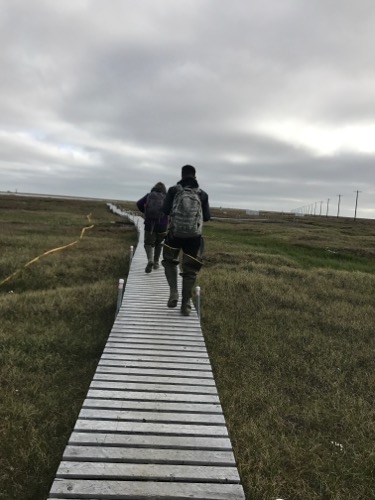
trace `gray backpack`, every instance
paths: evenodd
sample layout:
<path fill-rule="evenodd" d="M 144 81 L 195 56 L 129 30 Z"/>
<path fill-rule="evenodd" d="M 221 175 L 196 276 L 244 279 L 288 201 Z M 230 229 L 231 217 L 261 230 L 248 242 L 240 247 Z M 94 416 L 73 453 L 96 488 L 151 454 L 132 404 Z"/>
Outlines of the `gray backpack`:
<path fill-rule="evenodd" d="M 177 184 L 177 190 L 174 197 L 170 217 L 170 231 L 174 237 L 183 238 L 191 238 L 199 236 L 202 232 L 203 220 L 202 206 L 200 196 L 201 191 L 199 188 L 183 187 L 179 184 Z"/>

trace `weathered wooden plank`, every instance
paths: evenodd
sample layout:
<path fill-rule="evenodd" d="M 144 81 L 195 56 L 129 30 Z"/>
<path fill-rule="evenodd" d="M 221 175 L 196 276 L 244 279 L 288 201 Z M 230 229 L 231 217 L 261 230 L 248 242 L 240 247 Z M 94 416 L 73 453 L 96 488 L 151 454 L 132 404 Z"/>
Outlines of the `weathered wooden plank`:
<path fill-rule="evenodd" d="M 164 299 L 163 297 L 153 298 L 148 295 L 144 297 L 138 295 L 133 297 L 124 296 L 126 307 L 121 311 L 121 315 L 119 318 L 119 320 L 123 319 L 127 317 L 127 313 L 132 312 L 143 312 L 148 313 L 164 311 L 168 318 L 172 318 L 188 324 L 189 321 L 180 316 L 178 309 L 168 309 L 167 304 L 169 293 L 166 293 Z M 192 323 L 200 322 L 196 314 L 193 314 L 188 318 L 193 320 Z M 143 299 L 145 300 L 145 304 L 139 304 Z M 194 308 L 192 311 L 195 312 Z"/>
<path fill-rule="evenodd" d="M 208 357 L 196 357 L 195 355 L 191 357 L 187 355 L 175 356 L 165 355 L 165 356 L 158 354 L 151 355 L 144 353 L 133 352 L 129 353 L 119 354 L 115 354 L 107 353 L 104 351 L 101 359 L 116 360 L 125 360 L 134 361 L 136 360 L 146 362 L 144 361 L 158 362 L 166 364 L 169 363 L 180 363 L 205 364 L 210 366 Z"/>
<path fill-rule="evenodd" d="M 185 436 L 129 434 L 98 432 L 84 431 L 86 432 L 74 431 L 71 435 L 69 441 L 69 445 L 80 445 L 121 447 L 125 448 L 130 447 L 159 449 L 204 450 L 212 450 L 231 451 L 231 444 L 228 437 L 214 437 L 216 438 L 201 436 Z"/>
<path fill-rule="evenodd" d="M 182 356 L 186 353 L 190 353 L 192 355 L 196 354 L 199 356 L 207 357 L 207 352 L 206 347 L 198 344 L 180 343 L 169 344 L 168 341 L 153 341 L 149 339 L 141 341 L 129 340 L 125 338 L 121 341 L 117 342 L 108 341 L 104 349 L 106 353 L 121 354 L 130 354 L 134 351 L 142 350 L 147 350 L 151 352 L 162 351 L 167 355 L 172 356 Z"/>
<path fill-rule="evenodd" d="M 166 369 L 170 368 L 170 364 L 199 365 L 202 370 L 211 370 L 209 358 L 201 356 L 199 357 L 195 357 L 185 356 L 183 352 L 180 356 L 174 356 L 169 353 L 166 355 L 148 355 L 144 354 L 143 356 L 133 351 L 127 351 L 120 354 L 110 353 L 106 353 L 104 349 L 101 359 L 126 361 L 147 363 L 148 362 L 164 364 Z"/>
<path fill-rule="evenodd" d="M 235 465 L 232 451 L 187 450 L 173 449 L 125 448 L 106 446 L 76 446 L 68 445 L 64 451 L 63 460 L 68 461 L 88 461 L 111 462 L 143 463 L 158 464 L 193 465 L 230 466 Z"/>
<path fill-rule="evenodd" d="M 144 276 L 144 268 L 142 270 L 142 263 L 141 261 L 137 262 L 132 261 L 132 272 L 128 279 L 127 284 L 131 285 L 127 289 L 128 293 L 132 288 L 133 295 L 136 294 L 137 290 L 142 289 L 139 287 L 146 288 L 151 282 L 158 285 L 158 290 L 164 290 L 168 291 L 169 287 L 167 281 L 165 277 L 164 272 L 154 272 L 148 276 Z M 137 280 L 138 277 L 147 279 L 147 281 L 143 280 Z M 152 297 L 155 298 L 155 294 L 152 295 Z M 158 294 L 159 296 L 162 294 Z M 143 268 L 144 264 L 143 262 Z"/>
<path fill-rule="evenodd" d="M 169 335 L 173 334 L 173 328 L 167 328 L 154 326 L 150 325 L 149 327 L 135 326 L 124 326 L 119 327 L 119 326 L 114 327 L 113 333 L 123 335 L 132 334 L 141 336 L 142 335 L 150 335 L 154 334 L 163 335 Z M 191 336 L 195 338 L 199 338 L 199 331 L 195 329 L 185 329 L 181 324 L 180 326 L 176 325 L 174 331 L 179 331 L 181 335 Z"/>
<path fill-rule="evenodd" d="M 198 386 L 208 386 L 215 387 L 214 379 L 185 378 L 171 377 L 164 376 L 160 377 L 156 375 L 150 376 L 145 375 L 125 374 L 120 374 L 110 373 L 104 374 L 97 371 L 92 380 L 126 382 L 136 383 L 165 384 L 169 384 L 189 386 L 191 385 Z"/>
<path fill-rule="evenodd" d="M 196 350 L 184 349 L 178 350 L 162 346 L 154 348 L 146 345 L 143 347 L 133 347 L 129 346 L 123 347 L 105 347 L 103 353 L 106 356 L 110 355 L 127 356 L 132 355 L 143 359 L 143 356 L 151 356 L 154 358 L 174 358 L 174 360 L 197 358 L 209 362 L 208 353 L 204 350 L 200 351 Z"/>
<path fill-rule="evenodd" d="M 119 341 L 123 339 L 137 339 L 135 340 L 151 339 L 170 340 L 185 341 L 193 343 L 197 342 L 205 344 L 205 342 L 201 334 L 192 332 L 179 332 L 177 326 L 175 333 L 165 332 L 161 329 L 156 327 L 151 331 L 133 333 L 135 332 L 127 332 L 126 330 L 118 331 L 111 332 L 108 338 L 109 341 Z"/>
<path fill-rule="evenodd" d="M 113 409 L 122 410 L 145 411 L 163 412 L 190 413 L 218 414 L 222 415 L 221 407 L 219 403 L 213 404 L 189 403 L 185 402 L 153 401 L 121 400 L 107 399 L 93 399 L 87 398 L 83 403 L 82 408 L 101 409 Z"/>
<path fill-rule="evenodd" d="M 54 482 L 51 489 L 50 498 L 57 498 L 62 499 L 62 495 L 66 495 L 69 499 L 80 498 L 84 498 L 92 500 L 103 499 L 130 500 L 140 499 L 145 500 L 149 499 L 170 500 L 245 500 L 241 486 L 236 484 L 216 484 L 172 482 L 167 483 L 151 481 L 133 481 L 105 480 L 97 481 L 93 480 L 89 481 L 79 480 L 61 479 Z"/>
<path fill-rule="evenodd" d="M 186 322 L 186 317 L 182 316 L 181 315 L 178 307 L 170 314 L 171 309 L 168 309 L 164 306 L 159 306 L 155 305 L 148 309 L 143 308 L 139 308 L 132 303 L 129 308 L 125 311 L 120 312 L 116 318 L 113 326 L 117 327 L 134 326 L 138 327 L 143 324 L 142 319 L 145 319 L 145 325 L 152 326 L 158 329 L 162 329 L 165 327 L 170 328 L 172 327 L 179 330 L 189 330 L 198 331 L 202 329 L 198 318 L 193 318 L 192 322 Z"/>
<path fill-rule="evenodd" d="M 144 385 L 149 384 L 149 390 L 153 392 L 167 393 L 172 392 L 179 393 L 184 392 L 213 394 L 215 392 L 207 389 L 216 388 L 213 379 L 207 378 L 197 379 L 199 383 L 195 383 L 195 377 L 185 377 L 181 378 L 164 376 L 158 377 L 156 374 L 152 380 L 152 375 L 136 375 L 126 372 L 127 368 L 118 368 L 126 370 L 123 373 L 97 372 L 92 381 L 92 384 L 100 384 L 100 389 L 121 390 L 127 388 L 131 391 L 143 392 L 148 390 Z M 99 388 L 99 385 L 91 385 L 91 388 Z M 189 387 L 191 387 L 192 391 L 188 391 Z M 138 387 L 136 387 L 137 384 L 142 384 Z M 198 390 L 201 386 L 202 391 Z M 127 384 L 136 384 L 130 386 Z M 175 379 L 177 383 L 173 383 Z M 117 366 L 113 368 L 118 369 Z"/>
<path fill-rule="evenodd" d="M 139 434 L 150 434 L 159 435 L 163 434 L 183 436 L 202 436 L 215 438 L 216 437 L 226 437 L 228 434 L 225 426 L 200 425 L 196 424 L 175 424 L 153 423 L 144 422 L 108 421 L 99 421 L 93 420 L 77 419 L 74 429 L 77 432 L 87 431 L 128 433 Z"/>
<path fill-rule="evenodd" d="M 133 259 L 131 266 L 131 272 L 129 276 L 128 280 L 131 285 L 132 281 L 134 286 L 127 287 L 128 293 L 132 288 L 135 293 L 138 288 L 137 285 L 137 277 L 145 278 L 143 280 L 139 280 L 144 287 L 151 282 L 153 282 L 158 285 L 163 290 L 163 286 L 168 291 L 168 286 L 167 281 L 165 277 L 164 270 L 159 271 L 155 272 L 155 271 L 147 276 L 145 276 L 144 272 L 144 263 L 147 261 L 143 261 L 143 264 L 141 259 Z"/>
<path fill-rule="evenodd" d="M 185 325 L 189 328 L 194 327 L 196 328 L 199 323 L 199 318 L 192 316 L 193 322 L 186 321 L 186 317 L 181 316 L 178 308 L 174 309 L 174 310 L 167 308 L 168 293 L 167 295 L 166 293 L 165 302 L 158 297 L 153 303 L 149 302 L 146 304 L 140 304 L 140 298 L 130 299 L 125 301 L 126 306 L 121 309 L 115 321 L 116 324 L 121 323 L 126 323 L 130 320 L 137 322 L 141 318 L 143 314 L 146 318 L 154 321 L 158 321 L 158 314 L 161 318 L 162 313 L 169 320 L 174 323 L 177 323 Z"/>
<path fill-rule="evenodd" d="M 163 412 L 120 410 L 112 409 L 94 409 L 82 408 L 78 418 L 82 419 L 101 420 L 134 421 L 152 423 L 156 422 L 161 423 L 178 423 L 208 425 L 225 425 L 225 421 L 223 416 L 219 414 L 187 413 L 181 413 L 177 412 L 173 413 Z"/>
<path fill-rule="evenodd" d="M 175 361 L 177 358 L 181 359 L 185 358 L 202 359 L 206 360 L 208 363 L 208 354 L 204 351 L 198 352 L 200 351 L 180 350 L 182 351 L 164 349 L 138 348 L 128 348 L 123 350 L 122 349 L 106 348 L 104 350 L 103 355 L 110 355 L 110 354 L 122 356 L 123 355 L 137 355 L 138 357 L 142 356 L 142 360 L 146 356 L 174 358 Z"/>
<path fill-rule="evenodd" d="M 187 327 L 196 327 L 199 322 L 199 317 L 195 314 L 191 315 L 192 322 L 186 321 L 186 317 L 181 316 L 178 308 L 172 309 L 168 308 L 167 304 L 169 296 L 169 291 L 168 289 L 163 297 L 159 296 L 155 297 L 150 297 L 145 289 L 140 295 L 129 297 L 124 297 L 123 306 L 120 310 L 115 321 L 125 323 L 130 320 L 137 322 L 144 315 L 149 321 L 157 321 L 162 315 L 172 322 L 185 323 Z M 158 283 L 154 286 L 158 290 Z M 143 300 L 142 293 L 144 296 L 144 302 L 140 302 Z M 153 288 L 152 284 L 148 285 Z"/>
<path fill-rule="evenodd" d="M 167 319 L 168 326 L 181 327 L 182 330 L 186 329 L 199 330 L 200 328 L 200 324 L 199 319 L 193 317 L 190 323 L 191 316 L 188 323 L 185 318 L 180 316 L 178 308 L 173 311 L 166 309 L 165 305 L 157 305 L 147 308 L 138 306 L 140 305 L 131 304 L 128 308 L 120 311 L 115 321 L 114 326 L 123 325 L 127 325 L 129 320 L 133 320 L 134 322 L 138 322 L 140 318 L 145 317 L 147 320 L 155 322 L 154 326 L 162 327 L 165 322 L 159 320 L 163 319 Z"/>
<path fill-rule="evenodd" d="M 130 285 L 133 283 L 133 286 L 128 287 L 127 291 L 129 292 L 130 290 L 134 293 L 138 290 L 137 283 L 140 281 L 142 286 L 147 286 L 151 281 L 158 285 L 162 289 L 168 290 L 168 286 L 167 281 L 165 278 L 164 272 L 154 272 L 145 277 L 144 272 L 144 268 L 142 271 L 142 260 L 137 261 L 133 261 L 131 266 L 132 272 L 129 277 L 129 281 Z M 145 278 L 143 280 L 137 280 L 137 277 Z M 155 297 L 155 294 L 152 296 Z M 144 267 L 144 262 L 143 266 Z"/>
<path fill-rule="evenodd" d="M 200 322 L 197 316 L 190 315 L 187 322 L 186 317 L 181 316 L 178 306 L 172 313 L 169 313 L 164 306 L 154 306 L 148 309 L 144 308 L 138 308 L 138 304 L 134 303 L 129 305 L 137 311 L 138 319 L 144 316 L 149 319 L 151 318 L 158 320 L 158 324 L 151 323 L 149 324 L 156 328 L 165 328 L 170 330 L 174 327 L 182 331 L 196 331 L 200 329 Z M 124 312 L 124 316 L 117 317 L 114 326 L 117 327 L 125 327 L 128 325 L 133 328 L 134 325 L 129 324 L 129 316 L 130 310 Z M 134 319 L 134 324 L 139 325 L 138 320 Z M 161 320 L 164 316 L 164 321 Z"/>
<path fill-rule="evenodd" d="M 165 360 L 161 361 L 139 359 L 138 357 L 128 356 L 127 359 L 112 359 L 112 357 L 102 357 L 97 366 L 104 367 L 104 366 L 111 367 L 117 367 L 140 368 L 150 369 L 179 370 L 183 370 L 185 369 L 190 372 L 196 371 L 197 372 L 205 372 L 210 374 L 212 373 L 210 364 L 205 362 L 199 363 L 200 364 L 177 362 L 166 362 Z"/>
<path fill-rule="evenodd" d="M 171 320 L 187 326 L 187 328 L 196 327 L 199 325 L 199 319 L 193 306 L 192 311 L 192 315 L 188 318 L 181 316 L 178 308 L 172 309 L 167 308 L 167 303 L 169 296 L 169 291 L 164 299 L 160 298 L 154 299 L 145 296 L 144 299 L 147 303 L 140 305 L 140 301 L 143 300 L 143 297 L 137 296 L 129 299 L 124 296 L 124 300 L 126 301 L 126 308 L 120 311 L 115 321 L 126 323 L 131 316 L 135 320 L 144 314 L 151 319 L 157 319 L 158 314 L 164 313 L 164 316 Z"/>
<path fill-rule="evenodd" d="M 127 281 L 124 296 L 127 299 L 122 309 L 127 309 L 129 303 L 134 300 L 138 300 L 139 305 L 143 308 L 146 308 L 153 304 L 156 300 L 159 306 L 164 307 L 167 305 L 167 300 L 169 293 L 168 286 L 162 287 L 161 280 L 157 280 L 156 283 L 144 283 L 144 277 L 141 273 L 137 273 L 129 278 L 131 279 Z M 141 302 L 139 295 L 141 295 L 144 289 L 148 300 Z M 159 290 L 159 286 L 161 286 L 160 291 L 157 295 L 150 295 L 150 288 Z M 138 285 L 143 287 L 141 292 L 138 295 Z M 178 286 L 179 292 L 182 287 Z M 131 274 L 133 275 L 133 269 L 131 269 Z M 150 287 L 147 289 L 147 285 Z M 146 288 L 144 288 L 145 284 Z"/>
<path fill-rule="evenodd" d="M 136 391 L 151 391 L 169 393 L 186 393 L 190 394 L 194 393 L 203 394 L 216 394 L 216 387 L 204 386 L 179 385 L 171 384 L 147 383 L 118 382 L 114 381 L 102 381 L 94 379 L 90 385 L 91 389 L 117 390 Z"/>
<path fill-rule="evenodd" d="M 138 299 L 138 303 L 143 307 L 148 307 L 157 301 L 158 305 L 166 307 L 169 293 L 169 290 L 167 285 L 163 287 L 162 281 L 154 278 L 154 283 L 150 282 L 153 278 L 150 276 L 151 280 L 144 281 L 144 277 L 140 272 L 137 276 L 131 276 L 130 280 L 127 281 L 124 296 L 126 296 L 126 306 L 133 301 Z M 150 293 L 150 289 L 155 289 L 155 286 L 159 293 L 159 286 L 161 292 L 156 295 Z M 144 298 L 143 302 L 140 301 Z"/>
<path fill-rule="evenodd" d="M 164 366 L 159 368 L 147 368 L 143 367 L 139 368 L 134 368 L 126 366 L 107 366 L 99 364 L 96 371 L 96 374 L 102 374 L 106 373 L 117 374 L 124 374 L 142 376 L 175 377 L 189 379 L 198 377 L 200 380 L 215 381 L 211 371 L 200 371 L 164 369 Z"/>
<path fill-rule="evenodd" d="M 125 304 L 125 308 L 133 301 L 138 299 L 138 302 L 142 308 L 146 308 L 156 302 L 161 308 L 166 308 L 167 304 L 167 300 L 169 295 L 169 288 L 168 286 L 160 288 L 160 292 L 156 295 L 150 295 L 150 287 L 151 290 L 156 288 L 159 292 L 159 286 L 161 285 L 161 281 L 157 280 L 153 283 L 144 283 L 144 275 L 137 276 L 131 277 L 131 281 L 127 282 L 125 291 L 127 300 Z M 138 285 L 143 287 L 139 294 L 137 289 Z M 143 291 L 145 292 L 145 300 L 141 302 Z M 182 287 L 178 285 L 179 293 L 180 293 Z M 149 287 L 147 290 L 147 284 Z"/>
<path fill-rule="evenodd" d="M 164 341 L 169 340 L 173 340 L 191 343 L 201 343 L 205 345 L 204 339 L 202 339 L 202 336 L 197 333 L 193 332 L 184 332 L 178 333 L 178 329 L 174 335 L 170 332 L 166 332 L 159 329 L 150 330 L 146 332 L 139 331 L 122 329 L 122 330 L 119 329 L 110 333 L 107 341 L 113 342 L 117 342 L 125 340 L 129 340 L 133 339 L 136 340 L 159 339 Z"/>
<path fill-rule="evenodd" d="M 153 346 L 157 345 L 166 346 L 176 346 L 192 348 L 197 348 L 201 350 L 206 350 L 205 343 L 201 340 L 180 340 L 177 338 L 171 338 L 169 337 L 164 339 L 160 336 L 156 337 L 148 336 L 143 336 L 133 337 L 124 335 L 121 339 L 119 338 L 111 338 L 106 342 L 106 347 L 118 347 L 124 344 L 135 345 L 148 345 Z"/>
<path fill-rule="evenodd" d="M 141 339 L 146 338 L 159 338 L 162 340 L 169 339 L 173 340 L 174 339 L 178 340 L 181 339 L 191 342 L 200 342 L 204 343 L 204 340 L 201 334 L 197 331 L 180 331 L 178 326 L 174 327 L 176 328 L 175 333 L 170 331 L 166 331 L 159 327 L 155 326 L 153 329 L 149 329 L 143 332 L 140 326 L 139 329 L 132 328 L 132 329 L 121 328 L 117 328 L 110 333 L 108 340 L 115 341 L 116 339 L 129 338 Z"/>
<path fill-rule="evenodd" d="M 217 395 L 180 393 L 150 392 L 134 392 L 123 390 L 108 390 L 90 389 L 87 394 L 87 397 L 91 398 L 114 399 L 130 400 L 149 401 L 158 401 L 185 402 L 190 403 L 194 402 L 203 403 L 219 403 L 219 399 Z"/>
<path fill-rule="evenodd" d="M 218 466 L 168 465 L 170 464 L 138 464 L 118 463 L 96 462 L 72 462 L 63 460 L 57 470 L 56 477 L 65 478 L 73 477 L 75 478 L 100 479 L 104 480 L 114 478 L 118 480 L 137 480 L 146 479 L 149 481 L 171 481 L 175 480 L 197 482 L 202 481 L 209 482 L 232 483 L 239 483 L 239 477 L 236 467 Z"/>
<path fill-rule="evenodd" d="M 200 328 L 200 324 L 198 318 L 191 317 L 187 318 L 180 315 L 178 308 L 173 310 L 169 309 L 164 305 L 158 302 L 151 306 L 140 306 L 138 302 L 142 299 L 137 298 L 133 303 L 130 299 L 127 303 L 128 308 L 120 312 L 115 321 L 114 325 L 131 325 L 131 323 L 138 324 L 140 323 L 140 319 L 144 317 L 152 322 L 154 326 L 164 326 L 164 323 L 158 321 L 158 316 L 166 318 L 165 327 L 170 328 L 180 326 L 184 329 L 195 329 Z"/>
<path fill-rule="evenodd" d="M 136 312 L 139 310 L 150 312 L 153 310 L 166 310 L 167 314 L 171 317 L 179 317 L 176 313 L 178 311 L 172 311 L 167 309 L 167 304 L 169 293 L 167 289 L 164 297 L 160 296 L 156 297 L 149 295 L 149 291 L 147 288 L 139 289 L 139 293 L 131 295 L 124 296 L 126 303 L 126 308 L 121 312 L 123 313 L 120 318 L 121 319 L 125 318 L 126 313 L 132 310 Z M 137 309 L 143 299 L 144 303 Z M 152 287 L 151 282 L 148 286 Z M 136 303 L 136 307 L 131 307 L 135 305 Z"/>
<path fill-rule="evenodd" d="M 122 342 L 107 342 L 105 349 L 108 352 L 113 351 L 115 352 L 125 350 L 130 352 L 134 351 L 144 350 L 152 352 L 154 351 L 163 353 L 171 351 L 179 355 L 182 353 L 196 353 L 199 357 L 202 353 L 206 356 L 207 354 L 205 346 L 186 344 L 182 344 L 178 343 L 170 344 L 167 342 L 155 342 L 149 341 L 145 342 L 135 341 L 128 341 L 124 338 Z"/>

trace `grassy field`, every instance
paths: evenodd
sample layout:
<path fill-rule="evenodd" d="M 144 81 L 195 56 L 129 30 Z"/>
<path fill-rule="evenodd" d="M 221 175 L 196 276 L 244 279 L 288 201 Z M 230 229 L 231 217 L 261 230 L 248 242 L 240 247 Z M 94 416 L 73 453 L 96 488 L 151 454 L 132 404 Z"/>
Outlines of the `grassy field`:
<path fill-rule="evenodd" d="M 202 325 L 247 500 L 314 499 L 354 500 L 375 498 L 374 406 L 375 300 L 375 221 L 313 217 L 295 218 L 286 214 L 262 214 L 260 219 L 243 222 L 244 210 L 213 210 L 213 215 L 230 217 L 231 221 L 214 220 L 205 226 L 206 256 L 199 280 L 202 291 Z M 110 214 L 103 203 L 2 196 L 0 200 L 0 281 L 18 270 L 23 269 L 0 287 L 0 401 L 0 499 L 5 500 L 44 500 L 114 320 L 118 277 L 127 277 L 129 246 L 135 243 L 136 233 L 130 226 L 111 223 L 118 218 Z M 26 268 L 25 264 L 38 255 L 77 240 L 82 228 L 92 225 L 77 243 L 60 251 L 46 255 Z M 135 208 L 130 201 L 123 208 Z"/>
<path fill-rule="evenodd" d="M 206 224 L 206 263 L 199 278 L 202 294 L 202 325 L 247 499 L 316 499 L 355 500 L 375 498 L 374 399 L 375 375 L 374 366 L 375 344 L 375 221 L 356 221 L 314 217 L 298 219 L 283 216 L 263 222 L 232 223 L 218 222 Z"/>
<path fill-rule="evenodd" d="M 112 223 L 120 218 L 111 214 L 104 203 L 51 199 L 23 198 L 19 196 L 0 196 L 0 282 L 15 273 L 14 277 L 0 286 L 0 500 L 43 500 L 46 496 L 98 362 L 115 317 L 118 279 L 127 276 L 130 244 L 136 244 L 136 234 L 132 226 Z M 76 244 L 44 256 L 25 268 L 26 263 L 50 250 L 67 245 L 78 240 Z M 80 239 L 82 228 L 95 226 L 85 231 Z"/>

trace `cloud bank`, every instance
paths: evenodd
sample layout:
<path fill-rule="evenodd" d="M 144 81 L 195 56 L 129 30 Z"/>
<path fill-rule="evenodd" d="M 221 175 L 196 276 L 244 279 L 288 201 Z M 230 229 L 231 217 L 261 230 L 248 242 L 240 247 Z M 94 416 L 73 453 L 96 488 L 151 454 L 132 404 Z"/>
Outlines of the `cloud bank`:
<path fill-rule="evenodd" d="M 375 68 L 373 62 L 375 43 L 375 8 L 372 0 L 283 0 L 227 1 L 221 0 L 114 0 L 14 1 L 0 0 L 2 15 L 0 19 L 0 156 L 1 190 L 132 200 L 140 199 L 159 179 L 170 186 L 179 179 L 181 165 L 188 163 L 196 165 L 199 183 L 209 193 L 211 205 L 283 211 L 329 204 L 333 216 L 341 194 L 341 215 L 353 216 L 356 194 L 359 190 L 358 217 L 375 217 L 375 140 Z"/>

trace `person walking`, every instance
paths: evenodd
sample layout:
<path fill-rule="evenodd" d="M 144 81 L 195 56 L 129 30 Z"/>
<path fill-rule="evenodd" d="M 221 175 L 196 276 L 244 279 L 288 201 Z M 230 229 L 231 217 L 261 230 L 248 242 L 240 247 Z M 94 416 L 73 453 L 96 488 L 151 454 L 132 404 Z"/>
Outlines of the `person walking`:
<path fill-rule="evenodd" d="M 163 249 L 163 258 L 162 263 L 170 289 L 170 294 L 167 305 L 170 309 L 177 306 L 179 297 L 177 286 L 177 267 L 179 263 L 179 255 L 182 250 L 181 275 L 183 279 L 182 286 L 181 315 L 189 316 L 191 311 L 191 303 L 192 291 L 198 274 L 203 264 L 202 260 L 204 244 L 202 233 L 203 222 L 209 221 L 211 217 L 207 192 L 200 189 L 196 178 L 196 169 L 191 165 L 184 165 L 181 171 L 181 180 L 175 185 L 169 188 L 163 206 L 163 213 L 169 216 L 169 226 Z"/>
<path fill-rule="evenodd" d="M 144 238 L 144 246 L 148 261 L 145 270 L 146 273 L 151 273 L 153 269 L 155 270 L 159 268 L 159 261 L 161 254 L 164 240 L 167 234 L 168 220 L 168 216 L 164 214 L 162 210 L 167 191 L 165 186 L 162 182 L 158 182 L 151 190 L 151 191 L 136 202 L 138 208 L 144 215 L 144 223 L 145 227 Z"/>

